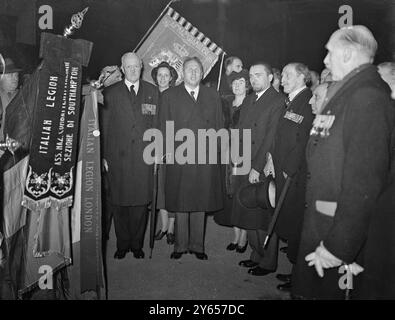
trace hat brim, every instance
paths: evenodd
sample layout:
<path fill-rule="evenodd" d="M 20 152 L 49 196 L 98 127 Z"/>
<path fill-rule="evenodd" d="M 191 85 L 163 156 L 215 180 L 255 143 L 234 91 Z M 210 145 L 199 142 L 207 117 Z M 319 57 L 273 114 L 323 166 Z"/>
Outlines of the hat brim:
<path fill-rule="evenodd" d="M 274 210 L 275 206 L 276 186 L 273 177 L 270 175 L 264 179 L 264 180 L 254 184 L 249 184 L 242 187 L 238 189 L 237 195 L 237 199 L 240 205 L 246 209 L 255 209 L 259 208 L 265 210 Z"/>
<path fill-rule="evenodd" d="M 8 74 L 13 73 L 20 72 L 23 70 L 19 68 L 6 68 L 4 74 Z M 3 70 L 1 70 L 0 73 L 0 75 L 3 74 Z"/>

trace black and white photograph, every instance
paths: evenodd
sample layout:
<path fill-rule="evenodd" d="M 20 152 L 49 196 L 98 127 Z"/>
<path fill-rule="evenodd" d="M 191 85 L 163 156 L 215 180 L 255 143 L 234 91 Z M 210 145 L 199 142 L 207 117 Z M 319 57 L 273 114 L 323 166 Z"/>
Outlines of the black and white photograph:
<path fill-rule="evenodd" d="M 0 241 L 0 300 L 127 300 L 141 319 L 231 318 L 248 319 L 271 301 L 330 300 L 395 300 L 395 0 L 0 0 Z"/>

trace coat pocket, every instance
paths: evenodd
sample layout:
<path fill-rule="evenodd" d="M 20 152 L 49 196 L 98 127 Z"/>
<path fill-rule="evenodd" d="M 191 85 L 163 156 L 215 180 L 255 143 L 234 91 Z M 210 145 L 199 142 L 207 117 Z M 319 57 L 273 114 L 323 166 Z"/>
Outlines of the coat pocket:
<path fill-rule="evenodd" d="M 336 210 L 337 206 L 337 202 L 327 201 L 317 200 L 315 203 L 316 209 L 318 212 L 330 217 L 334 217 Z"/>

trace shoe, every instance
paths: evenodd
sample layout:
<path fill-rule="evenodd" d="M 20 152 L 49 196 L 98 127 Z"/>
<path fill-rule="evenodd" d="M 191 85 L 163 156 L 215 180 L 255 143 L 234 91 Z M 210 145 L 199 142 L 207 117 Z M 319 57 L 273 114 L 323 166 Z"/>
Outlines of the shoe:
<path fill-rule="evenodd" d="M 131 249 L 130 251 L 134 253 L 133 254 L 134 258 L 139 259 L 144 259 L 145 255 L 143 250 L 142 249 L 134 250 Z"/>
<path fill-rule="evenodd" d="M 185 251 L 183 252 L 173 252 L 170 257 L 170 259 L 180 259 L 182 255 L 188 253 Z"/>
<path fill-rule="evenodd" d="M 226 248 L 226 250 L 231 251 L 235 250 L 238 246 L 237 243 L 230 243 Z"/>
<path fill-rule="evenodd" d="M 128 250 L 117 250 L 114 255 L 114 258 L 117 259 L 121 259 L 125 258 L 127 251 Z"/>
<path fill-rule="evenodd" d="M 280 250 L 281 252 L 286 254 L 288 249 L 288 247 L 287 246 L 280 248 Z"/>
<path fill-rule="evenodd" d="M 198 252 L 190 251 L 190 253 L 195 255 L 197 259 L 202 260 L 208 260 L 208 256 L 204 253 Z"/>
<path fill-rule="evenodd" d="M 254 262 L 251 260 L 244 260 L 239 262 L 239 265 L 247 268 L 252 268 L 258 266 L 258 263 Z"/>
<path fill-rule="evenodd" d="M 278 274 L 277 273 L 276 278 L 279 280 L 283 282 L 290 282 L 292 277 L 292 274 Z"/>
<path fill-rule="evenodd" d="M 167 234 L 167 230 L 165 231 L 160 230 L 155 236 L 154 239 L 157 240 L 161 240 L 164 236 L 165 235 Z"/>
<path fill-rule="evenodd" d="M 256 268 L 252 268 L 248 270 L 248 273 L 255 276 L 264 276 L 268 274 L 275 272 L 273 271 L 262 268 L 258 266 L 254 267 Z"/>
<path fill-rule="evenodd" d="M 167 243 L 170 245 L 173 245 L 175 242 L 175 235 L 172 233 L 167 233 L 166 235 L 167 239 Z"/>
<path fill-rule="evenodd" d="M 290 292 L 292 288 L 292 283 L 293 282 L 290 281 L 286 282 L 282 284 L 277 285 L 277 289 L 281 291 Z"/>
<path fill-rule="evenodd" d="M 245 245 L 243 247 L 237 246 L 236 251 L 236 252 L 240 253 L 244 253 L 246 251 L 248 244 L 248 240 Z"/>

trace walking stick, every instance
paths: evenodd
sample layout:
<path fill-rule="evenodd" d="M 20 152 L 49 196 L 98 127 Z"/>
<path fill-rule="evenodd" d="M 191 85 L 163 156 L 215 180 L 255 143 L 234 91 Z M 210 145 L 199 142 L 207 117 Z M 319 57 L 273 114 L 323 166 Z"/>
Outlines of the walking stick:
<path fill-rule="evenodd" d="M 350 300 L 350 292 L 352 288 L 353 275 L 350 269 L 350 265 L 345 265 L 346 272 L 347 278 L 346 278 L 347 280 L 345 296 L 345 300 Z"/>
<path fill-rule="evenodd" d="M 152 254 L 154 245 L 155 227 L 156 217 L 156 207 L 157 199 L 158 179 L 158 175 L 159 165 L 155 160 L 154 168 L 154 172 L 153 179 L 154 177 L 153 186 L 153 190 L 151 206 L 150 221 L 150 259 L 152 258 Z"/>
<path fill-rule="evenodd" d="M 287 192 L 290 185 L 292 179 L 289 175 L 286 179 L 286 180 L 285 184 L 282 190 L 277 204 L 276 205 L 275 210 L 273 216 L 269 225 L 268 231 L 264 241 L 263 248 L 265 249 L 273 232 L 276 222 L 278 218 L 279 214 L 281 208 Z"/>

